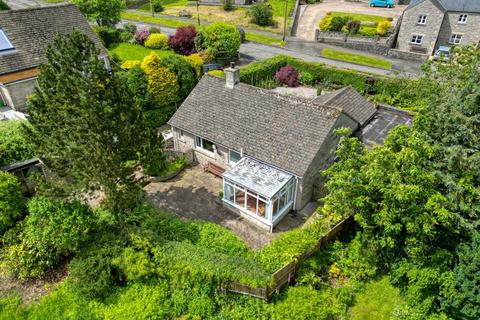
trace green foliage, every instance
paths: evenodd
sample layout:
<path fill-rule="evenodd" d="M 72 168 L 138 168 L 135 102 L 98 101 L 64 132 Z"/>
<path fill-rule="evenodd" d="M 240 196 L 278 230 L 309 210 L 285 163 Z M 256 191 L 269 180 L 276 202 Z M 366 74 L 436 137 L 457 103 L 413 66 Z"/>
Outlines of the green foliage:
<path fill-rule="evenodd" d="M 184 168 L 187 163 L 185 157 L 181 156 L 176 157 L 167 161 L 162 158 L 161 161 L 150 161 L 150 164 L 144 168 L 144 172 L 148 175 L 153 176 L 158 176 L 162 177 L 170 175 Z"/>
<path fill-rule="evenodd" d="M 143 59 L 141 66 L 145 73 L 147 78 L 148 90 L 150 94 L 154 97 L 157 105 L 164 106 L 173 104 L 179 100 L 178 95 L 179 87 L 175 73 L 171 71 L 166 67 L 163 64 L 160 58 L 156 54 L 152 53 L 147 56 Z"/>
<path fill-rule="evenodd" d="M 0 167 L 11 164 L 15 162 L 29 160 L 35 156 L 34 148 L 32 144 L 28 142 L 22 129 L 22 124 L 28 124 L 24 121 L 0 121 Z"/>
<path fill-rule="evenodd" d="M 334 31 L 341 31 L 344 26 L 345 26 L 348 20 L 348 18 L 347 17 L 335 16 L 331 18 L 331 30 Z"/>
<path fill-rule="evenodd" d="M 159 33 L 151 33 L 143 45 L 147 48 L 154 49 L 168 49 L 168 38 L 166 35 Z"/>
<path fill-rule="evenodd" d="M 88 19 L 93 20 L 100 26 L 113 26 L 120 21 L 120 15 L 122 11 L 126 8 L 125 1 L 121 0 L 101 0 L 103 1 L 95 0 L 74 0 L 73 2 Z"/>
<path fill-rule="evenodd" d="M 189 64 L 190 64 L 194 71 L 197 77 L 197 81 L 198 79 L 199 81 L 203 74 L 203 68 L 202 68 L 205 61 L 201 55 L 197 53 L 195 53 L 190 55 L 185 57 L 185 58 Z"/>
<path fill-rule="evenodd" d="M 161 63 L 176 75 L 179 88 L 178 93 L 178 98 L 181 102 L 188 96 L 195 86 L 197 82 L 197 78 L 193 69 L 183 56 L 176 54 L 172 53 L 161 56 Z"/>
<path fill-rule="evenodd" d="M 15 176 L 7 172 L 0 171 L 0 236 L 7 230 L 11 227 L 22 217 L 24 209 L 24 199 L 22 193 L 21 186 L 19 182 Z"/>
<path fill-rule="evenodd" d="M 208 248 L 216 252 L 232 256 L 241 256 L 248 257 L 251 252 L 247 244 L 236 235 L 231 232 L 227 232 L 224 228 L 216 224 L 209 223 L 199 224 L 199 237 L 196 243 L 196 245 L 203 247 Z"/>
<path fill-rule="evenodd" d="M 100 27 L 95 27 L 94 29 L 98 35 L 105 47 L 108 48 L 114 44 L 121 42 L 121 34 L 120 30 L 116 29 L 115 27 L 107 26 L 98 26 Z"/>
<path fill-rule="evenodd" d="M 164 9 L 162 4 L 162 0 L 152 0 L 153 12 L 158 13 L 162 12 Z"/>
<path fill-rule="evenodd" d="M 2 0 L 0 0 L 0 11 L 9 10 L 10 10 L 10 7 Z"/>
<path fill-rule="evenodd" d="M 437 84 L 424 77 L 421 79 L 405 79 L 401 78 L 385 79 L 378 79 L 375 81 L 375 85 L 372 89 L 373 96 L 373 100 L 395 106 L 402 109 L 413 110 L 418 110 L 424 108 L 428 104 L 432 94 L 436 89 Z"/>
<path fill-rule="evenodd" d="M 233 4 L 233 0 L 224 0 L 222 1 L 223 3 L 223 7 L 224 11 L 231 11 L 235 9 L 234 5 Z"/>
<path fill-rule="evenodd" d="M 263 2 L 265 3 L 259 3 L 255 4 L 249 9 L 248 14 L 251 18 L 251 22 L 256 24 L 260 26 L 269 26 L 273 25 L 274 21 L 273 20 L 273 11 L 272 6 L 267 2 Z"/>
<path fill-rule="evenodd" d="M 311 85 L 314 83 L 314 79 L 312 75 L 307 71 L 305 71 L 300 73 L 299 80 L 302 85 Z"/>
<path fill-rule="evenodd" d="M 325 31 L 331 31 L 332 29 L 332 17 L 329 15 L 327 15 L 320 21 L 319 26 L 320 30 Z"/>
<path fill-rule="evenodd" d="M 203 28 L 197 35 L 196 44 L 196 48 L 197 52 L 206 51 L 208 55 L 217 61 L 223 61 L 225 62 L 236 58 L 241 44 L 241 36 L 235 26 L 220 22 L 216 22 Z"/>
<path fill-rule="evenodd" d="M 39 87 L 30 100 L 29 109 L 31 127 L 27 127 L 28 138 L 35 147 L 39 156 L 51 170 L 80 189 L 104 188 L 107 198 L 105 204 L 111 206 L 112 211 L 118 211 L 135 206 L 139 200 L 137 183 L 134 179 L 135 164 L 142 152 L 149 149 L 150 133 L 145 127 L 141 106 L 134 99 L 122 77 L 113 76 L 105 69 L 103 60 L 98 57 L 98 51 L 91 40 L 85 34 L 75 31 L 65 36 L 57 36 L 54 41 L 46 50 L 46 62 L 40 65 Z M 118 71 L 113 63 L 114 72 Z"/>

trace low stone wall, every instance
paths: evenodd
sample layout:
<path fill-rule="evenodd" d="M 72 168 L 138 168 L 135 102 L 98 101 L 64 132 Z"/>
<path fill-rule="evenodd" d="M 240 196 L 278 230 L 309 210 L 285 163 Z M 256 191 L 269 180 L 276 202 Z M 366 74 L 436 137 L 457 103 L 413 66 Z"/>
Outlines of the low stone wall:
<path fill-rule="evenodd" d="M 319 42 L 347 48 L 357 50 L 370 52 L 378 54 L 387 55 L 388 51 L 392 47 L 392 42 L 390 37 L 375 37 L 353 36 L 348 36 L 346 33 L 340 32 L 322 31 L 316 28 L 316 40 Z"/>
<path fill-rule="evenodd" d="M 428 55 L 426 54 L 422 54 L 413 52 L 403 51 L 396 49 L 390 49 L 388 52 L 388 57 L 397 59 L 410 60 L 416 61 L 423 62 L 427 61 L 428 57 Z"/>

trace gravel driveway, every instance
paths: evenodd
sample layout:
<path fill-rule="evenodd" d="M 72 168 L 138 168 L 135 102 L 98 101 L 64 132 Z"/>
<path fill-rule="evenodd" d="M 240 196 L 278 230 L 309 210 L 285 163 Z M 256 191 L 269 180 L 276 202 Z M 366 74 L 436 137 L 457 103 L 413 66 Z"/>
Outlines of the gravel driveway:
<path fill-rule="evenodd" d="M 348 2 L 344 0 L 323 0 L 322 3 L 311 5 L 302 5 L 297 29 L 296 36 L 305 40 L 314 41 L 315 34 L 315 30 L 318 26 L 320 20 L 324 17 L 327 12 L 335 11 L 355 13 L 376 15 L 388 17 L 392 17 L 394 19 L 393 23 L 395 24 L 397 19 L 399 18 L 407 6 L 405 5 L 398 5 L 394 8 L 389 9 L 376 7 L 374 8 L 368 6 L 368 1 L 354 2 Z"/>

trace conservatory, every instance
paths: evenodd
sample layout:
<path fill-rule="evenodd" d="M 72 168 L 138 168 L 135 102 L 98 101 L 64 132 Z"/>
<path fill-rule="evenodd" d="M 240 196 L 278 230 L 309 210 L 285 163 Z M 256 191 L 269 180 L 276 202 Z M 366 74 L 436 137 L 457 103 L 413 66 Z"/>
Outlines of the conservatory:
<path fill-rule="evenodd" d="M 294 176 L 245 156 L 231 169 L 225 172 L 223 176 L 223 201 L 228 207 L 236 209 L 250 218 L 254 219 L 272 231 L 273 227 L 292 209 L 294 205 L 296 180 Z"/>

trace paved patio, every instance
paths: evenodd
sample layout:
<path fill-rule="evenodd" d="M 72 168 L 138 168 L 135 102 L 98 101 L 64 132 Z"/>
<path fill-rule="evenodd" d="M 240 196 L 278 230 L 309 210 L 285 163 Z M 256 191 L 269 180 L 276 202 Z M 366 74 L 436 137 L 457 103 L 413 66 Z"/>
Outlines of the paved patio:
<path fill-rule="evenodd" d="M 201 166 L 197 165 L 186 169 L 179 175 L 171 180 L 166 182 L 151 183 L 144 188 L 148 196 L 155 206 L 162 209 L 166 212 L 170 212 L 175 214 L 184 219 L 198 219 L 205 220 L 219 224 L 231 230 L 245 241 L 253 249 L 258 249 L 269 243 L 282 232 L 302 225 L 306 219 L 306 215 L 289 213 L 275 228 L 273 234 L 258 227 L 240 216 L 224 208 L 215 202 L 222 190 L 222 179 L 211 174 L 204 172 Z"/>

